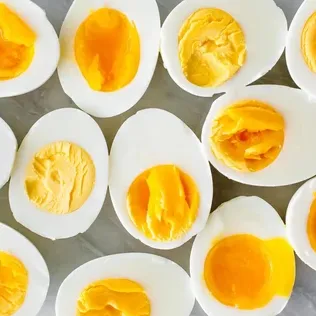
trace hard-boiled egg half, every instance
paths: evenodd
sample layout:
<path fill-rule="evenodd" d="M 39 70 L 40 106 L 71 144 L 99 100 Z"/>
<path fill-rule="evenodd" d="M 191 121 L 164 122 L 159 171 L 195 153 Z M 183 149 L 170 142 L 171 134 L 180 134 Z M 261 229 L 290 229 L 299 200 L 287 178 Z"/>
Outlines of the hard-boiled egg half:
<path fill-rule="evenodd" d="M 291 76 L 295 82 L 299 87 L 310 95 L 316 98 L 315 86 L 316 84 L 316 51 L 314 43 L 314 39 L 316 35 L 316 1 L 305 0 L 297 12 L 291 24 L 287 40 L 286 49 L 286 59 L 288 68 Z"/>
<path fill-rule="evenodd" d="M 15 136 L 13 132 L 7 123 L 0 117 L 0 142 L 2 145 L 3 150 L 1 152 L 0 176 L 0 190 L 5 184 L 9 180 L 14 163 L 16 155 L 17 147 L 17 141 Z"/>
<path fill-rule="evenodd" d="M 202 143 L 210 161 L 215 168 L 228 178 L 246 184 L 264 186 L 275 186 L 288 185 L 308 179 L 316 174 L 316 165 L 314 159 L 316 152 L 316 147 L 311 143 L 311 138 L 316 132 L 316 126 L 314 120 L 316 113 L 316 106 L 303 91 L 284 86 L 270 85 L 258 85 L 243 88 L 226 94 L 217 99 L 212 105 L 203 127 L 202 134 Z"/>
<path fill-rule="evenodd" d="M 182 268 L 173 262 L 164 258 L 149 254 L 135 253 L 128 253 L 104 257 L 89 262 L 83 265 L 69 275 L 62 284 L 58 292 L 56 302 L 56 316 L 81 316 L 93 314 L 94 316 L 111 315 L 156 316 L 173 316 L 177 315 L 190 316 L 195 300 L 190 285 L 190 278 Z"/>
<path fill-rule="evenodd" d="M 52 239 L 57 239 L 70 237 L 86 231 L 98 216 L 104 201 L 107 189 L 108 179 L 108 149 L 102 131 L 94 120 L 82 111 L 75 109 L 68 108 L 56 110 L 45 115 L 36 122 L 25 137 L 19 149 L 16 160 L 16 164 L 12 174 L 9 190 L 9 200 L 12 212 L 17 221 L 39 235 Z"/>
<path fill-rule="evenodd" d="M 134 237 L 150 247 L 162 249 L 172 249 L 180 246 L 203 229 L 208 217 L 211 207 L 213 192 L 211 172 L 207 159 L 200 142 L 195 135 L 182 121 L 172 114 L 166 111 L 157 109 L 147 109 L 139 112 L 125 121 L 119 130 L 113 142 L 110 155 L 110 171 L 109 186 L 112 200 L 116 213 L 126 230 Z"/>
<path fill-rule="evenodd" d="M 72 5 L 63 23 L 60 35 L 62 54 L 58 72 L 61 84 L 66 94 L 83 110 L 96 117 L 111 117 L 126 111 L 137 103 L 145 92 L 152 78 L 156 65 L 159 52 L 160 17 L 156 0 L 136 0 L 132 1 L 120 0 L 75 0 Z"/>
<path fill-rule="evenodd" d="M 275 65 L 284 50 L 287 32 L 287 22 L 283 11 L 271 0 L 190 0 L 181 2 L 169 15 L 163 25 L 161 32 L 161 52 L 164 64 L 173 80 L 183 89 L 190 93 L 198 96 L 209 97 L 215 94 L 229 91 L 245 86 L 261 77 Z"/>
<path fill-rule="evenodd" d="M 286 219 L 286 226 L 289 239 L 295 251 L 302 261 L 303 261 L 316 271 L 316 225 L 315 227 L 316 219 L 316 178 L 313 178 L 300 187 L 300 189 L 295 193 L 290 202 L 287 210 Z"/>
<path fill-rule="evenodd" d="M 28 0 L 2 0 L 0 4 L 0 97 L 8 97 L 26 93 L 36 89 L 46 82 L 55 71 L 59 59 L 60 51 L 58 38 L 53 27 L 47 18 L 45 12 L 32 1 Z"/>
<path fill-rule="evenodd" d="M 45 262 L 41 255 L 38 251 L 26 238 L 16 231 L 5 225 L 0 222 L 0 310 L 0 314 L 6 316 L 36 316 L 40 310 L 46 298 L 49 285 L 49 273 Z"/>
<path fill-rule="evenodd" d="M 211 214 L 205 229 L 195 238 L 190 259 L 190 268 L 193 290 L 198 301 L 207 315 L 247 316 L 267 316 L 276 315 L 281 312 L 287 303 L 291 294 L 295 278 L 295 262 L 294 253 L 286 238 L 285 226 L 278 214 L 273 207 L 260 198 L 256 197 L 238 197 L 223 204 Z"/>

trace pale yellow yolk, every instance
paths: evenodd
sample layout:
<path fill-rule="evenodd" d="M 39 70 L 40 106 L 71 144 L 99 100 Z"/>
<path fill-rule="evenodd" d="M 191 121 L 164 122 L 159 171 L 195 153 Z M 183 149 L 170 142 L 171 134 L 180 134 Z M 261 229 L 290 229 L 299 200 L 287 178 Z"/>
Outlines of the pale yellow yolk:
<path fill-rule="evenodd" d="M 192 178 L 173 165 L 161 165 L 152 168 L 144 172 L 137 177 L 131 185 L 128 192 L 127 200 L 129 215 L 135 226 L 147 237 L 153 240 L 160 241 L 171 241 L 179 238 L 189 230 L 197 217 L 199 205 L 199 193 L 197 187 Z"/>
<path fill-rule="evenodd" d="M 311 205 L 309 214 L 307 222 L 307 233 L 310 244 L 314 251 L 316 251 L 316 191 L 314 194 L 314 199 Z"/>
<path fill-rule="evenodd" d="M 25 267 L 23 263 L 18 259 L 11 255 L 7 253 L 0 251 L 0 316 L 10 316 L 14 314 L 21 307 L 24 302 L 27 291 L 28 285 L 28 272 Z"/>
<path fill-rule="evenodd" d="M 85 150 L 78 146 L 68 142 L 63 141 L 50 144 L 40 150 L 33 158 L 27 168 L 26 173 L 25 186 L 26 192 L 30 200 L 40 209 L 56 214 L 65 214 L 70 213 L 80 208 L 85 202 L 89 196 L 94 186 L 95 180 L 95 166 L 90 156 Z"/>
<path fill-rule="evenodd" d="M 140 59 L 140 39 L 135 24 L 129 21 L 126 15 L 116 10 L 107 8 L 102 8 L 90 14 L 85 21 L 81 24 L 76 33 L 74 49 L 77 63 L 82 73 L 92 90 L 108 92 L 117 90 L 129 84 L 134 78 L 138 70 Z"/>
<path fill-rule="evenodd" d="M 314 12 L 309 18 L 306 23 L 303 29 L 303 31 L 301 37 L 301 49 L 304 59 L 310 70 L 316 73 L 316 19 L 316 12 Z"/>
<path fill-rule="evenodd" d="M 238 22 L 228 13 L 219 9 L 213 8 L 203 8 L 195 12 L 186 20 L 181 29 L 178 36 L 179 48 L 179 57 L 183 73 L 190 82 L 201 87 L 216 87 L 221 85 L 234 76 L 238 70 L 242 67 L 245 62 L 247 54 L 245 36 Z"/>
<path fill-rule="evenodd" d="M 77 312 L 76 316 L 150 316 L 151 310 L 151 305 L 143 287 L 139 284 L 133 281 L 126 279 L 108 279 L 93 283 L 83 290 L 78 301 L 77 308 Z"/>
<path fill-rule="evenodd" d="M 0 80 L 5 80 L 14 78 L 22 74 L 30 65 L 33 59 L 34 53 L 34 47 L 36 39 L 36 35 L 30 27 L 14 12 L 7 7 L 4 3 L 0 3 Z"/>
<path fill-rule="evenodd" d="M 208 289 L 217 300 L 223 304 L 233 307 L 246 310 L 250 310 L 262 307 L 266 305 L 276 296 L 289 297 L 293 288 L 295 275 L 295 263 L 293 250 L 285 239 L 277 238 L 266 240 L 262 240 L 254 236 L 253 235 L 234 235 L 223 239 L 217 242 L 209 252 L 206 259 L 204 267 L 204 278 Z"/>
<path fill-rule="evenodd" d="M 214 155 L 228 166 L 239 171 L 250 171 L 252 172 L 260 170 L 268 166 L 277 158 L 283 147 L 285 123 L 283 117 L 270 106 L 258 100 L 243 100 L 232 105 L 225 110 L 219 117 L 215 119 L 212 129 L 211 146 Z"/>

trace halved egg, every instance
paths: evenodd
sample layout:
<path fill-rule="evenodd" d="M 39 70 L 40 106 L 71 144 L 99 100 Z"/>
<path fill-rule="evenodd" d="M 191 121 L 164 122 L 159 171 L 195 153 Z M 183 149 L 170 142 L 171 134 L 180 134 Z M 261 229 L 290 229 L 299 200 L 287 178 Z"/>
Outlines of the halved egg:
<path fill-rule="evenodd" d="M 65 316 L 74 315 L 81 316 L 93 314 L 94 316 L 109 315 L 157 316 L 172 316 L 176 315 L 187 316 L 191 314 L 195 300 L 191 289 L 189 276 L 182 268 L 170 260 L 150 254 L 134 253 L 121 254 L 108 256 L 91 261 L 83 265 L 70 274 L 61 285 L 57 295 L 55 311 L 57 316 Z"/>
<path fill-rule="evenodd" d="M 13 132 L 7 123 L 0 117 L 0 142 L 4 148 L 1 153 L 0 176 L 0 189 L 6 184 L 10 177 L 11 173 L 14 163 L 16 155 L 17 147 L 17 141 L 15 136 Z"/>
<path fill-rule="evenodd" d="M 156 65 L 159 52 L 160 17 L 156 0 L 138 0 L 131 2 L 123 0 L 99 0 L 87 1 L 75 0 L 72 5 L 63 23 L 60 35 L 62 54 L 58 69 L 59 78 L 65 93 L 83 110 L 96 117 L 111 117 L 126 111 L 136 104 L 145 92 L 152 78 Z"/>
<path fill-rule="evenodd" d="M 6 316 L 36 316 L 44 303 L 48 290 L 50 280 L 49 276 L 49 272 L 45 262 L 38 250 L 26 238 L 16 231 L 0 222 L 0 310 L 0 314 Z"/>
<path fill-rule="evenodd" d="M 198 301 L 207 315 L 219 315 L 236 316 L 240 315 L 261 316 L 278 315 L 283 309 L 289 300 L 295 280 L 295 259 L 293 250 L 287 240 L 285 226 L 280 217 L 273 207 L 259 197 L 238 197 L 227 202 L 218 207 L 211 215 L 205 228 L 196 238 L 193 245 L 190 261 L 190 268 L 193 290 Z"/>
<path fill-rule="evenodd" d="M 26 93 L 36 89 L 46 82 L 52 75 L 56 69 L 60 54 L 60 50 L 58 38 L 53 27 L 47 18 L 45 12 L 33 2 L 29 0 L 2 0 L 0 4 L 0 97 L 7 97 L 14 96 Z"/>
<path fill-rule="evenodd" d="M 161 53 L 164 65 L 172 78 L 181 88 L 194 95 L 206 97 L 210 97 L 215 94 L 238 89 L 251 83 L 261 77 L 271 69 L 277 62 L 284 50 L 287 32 L 287 22 L 283 11 L 277 6 L 273 0 L 260 0 L 256 1 L 248 0 L 196 0 L 194 1 L 182 1 L 169 15 L 162 26 L 161 35 Z"/>
<path fill-rule="evenodd" d="M 264 186 L 277 186 L 293 184 L 308 179 L 316 174 L 316 167 L 314 160 L 316 149 L 310 142 L 310 137 L 316 133 L 316 127 L 313 119 L 316 114 L 316 106 L 303 91 L 284 86 L 270 85 L 258 85 L 243 88 L 226 94 L 217 99 L 212 105 L 203 127 L 202 134 L 202 142 L 209 160 L 214 167 L 228 178 L 246 184 Z"/>
<path fill-rule="evenodd" d="M 116 213 L 125 229 L 134 237 L 150 247 L 162 249 L 172 249 L 180 246 L 203 229 L 210 211 L 213 193 L 213 186 L 210 168 L 201 144 L 193 132 L 179 119 L 167 111 L 156 109 L 141 110 L 135 115 L 126 120 L 119 130 L 113 142 L 110 157 L 110 171 L 109 186 L 112 200 Z"/>
<path fill-rule="evenodd" d="M 90 116 L 79 110 L 67 108 L 54 111 L 44 116 L 36 122 L 25 137 L 19 149 L 16 160 L 16 164 L 12 174 L 9 190 L 9 200 L 12 212 L 16 220 L 37 234 L 52 239 L 68 238 L 84 232 L 90 227 L 100 212 L 106 195 L 108 180 L 108 152 L 107 145 L 101 130 L 95 121 Z"/>

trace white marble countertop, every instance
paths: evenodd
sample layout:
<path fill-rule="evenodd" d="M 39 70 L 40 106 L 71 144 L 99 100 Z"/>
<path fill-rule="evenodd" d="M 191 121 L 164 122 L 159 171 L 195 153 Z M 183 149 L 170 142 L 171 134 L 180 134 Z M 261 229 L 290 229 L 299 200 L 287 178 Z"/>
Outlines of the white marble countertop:
<path fill-rule="evenodd" d="M 155 253 L 171 259 L 188 270 L 190 252 L 192 241 L 173 251 L 158 251 L 148 248 L 132 238 L 121 225 L 113 209 L 109 195 L 98 218 L 87 232 L 74 238 L 54 242 L 37 236 L 15 222 L 9 207 L 8 198 L 8 184 L 0 191 L 0 221 L 11 226 L 19 231 L 32 241 L 43 255 L 48 265 L 51 276 L 51 283 L 46 303 L 38 316 L 55 316 L 54 307 L 56 293 L 63 279 L 73 270 L 82 264 L 97 257 L 110 254 L 133 251 Z M 125 119 L 139 110 L 148 107 L 156 107 L 166 109 L 177 115 L 195 132 L 200 135 L 202 125 L 213 99 L 194 97 L 181 90 L 171 79 L 159 60 L 154 77 L 146 93 L 140 102 L 128 112 L 114 118 L 97 120 L 110 146 L 116 132 Z M 65 95 L 55 74 L 46 84 L 36 91 L 19 97 L 0 99 L 0 115 L 12 128 L 17 138 L 20 143 L 32 125 L 44 114 L 58 108 L 75 106 L 69 98 Z M 259 188 L 233 183 L 213 169 L 214 187 L 214 198 L 213 209 L 223 202 L 239 195 L 258 195 L 273 205 L 283 217 L 288 203 L 299 185 L 277 188 Z M 297 258 L 297 275 L 295 289 L 290 301 L 281 316 L 316 316 L 316 274 Z M 48 17 L 58 32 L 72 0 L 33 0 L 47 12 Z M 288 73 L 283 57 L 270 73 L 258 82 L 263 83 L 271 83 L 295 86 Z M 277 4 L 283 9 L 290 23 L 302 0 L 276 0 Z M 181 0 L 158 0 L 162 18 L 163 20 L 168 13 Z M 191 316 L 201 316 L 205 315 L 197 305 Z"/>

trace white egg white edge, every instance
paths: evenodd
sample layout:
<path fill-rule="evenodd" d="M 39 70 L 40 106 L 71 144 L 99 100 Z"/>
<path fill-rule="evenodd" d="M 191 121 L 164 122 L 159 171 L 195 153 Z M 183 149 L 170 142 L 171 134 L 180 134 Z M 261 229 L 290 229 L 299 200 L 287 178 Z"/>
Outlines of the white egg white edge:
<path fill-rule="evenodd" d="M 296 84 L 313 98 L 315 99 L 316 97 L 315 87 L 316 83 L 316 74 L 311 71 L 308 66 L 305 62 L 301 49 L 301 38 L 303 29 L 308 19 L 316 10 L 316 0 L 305 0 L 302 4 L 294 17 L 290 27 L 287 39 L 286 50 L 286 60 L 289 71 L 292 78 Z"/>
<path fill-rule="evenodd" d="M 0 177 L 0 189 L 6 184 L 10 177 L 12 169 L 13 168 L 17 150 L 17 141 L 15 136 L 12 130 L 8 124 L 0 117 L 0 142 L 3 149 L 1 154 Z"/>
<path fill-rule="evenodd" d="M 314 159 L 316 152 L 316 147 L 311 144 L 311 136 L 316 133 L 316 128 L 314 120 L 316 113 L 316 106 L 303 91 L 285 86 L 271 85 L 253 85 L 226 94 L 218 98 L 212 105 L 203 126 L 201 140 L 209 160 L 216 169 L 228 178 L 238 182 L 250 185 L 272 187 L 293 184 L 310 178 L 316 174 L 316 165 Z M 223 110 L 239 100 L 259 100 L 265 102 L 282 114 L 285 120 L 285 141 L 282 151 L 274 162 L 263 170 L 256 172 L 243 172 L 235 170 L 227 166 L 216 158 L 211 149 L 210 140 L 212 127 L 214 119 L 218 117 Z"/>
<path fill-rule="evenodd" d="M 56 70 L 60 55 L 60 49 L 58 37 L 52 25 L 47 18 L 46 13 L 40 7 L 30 0 L 2 0 L 1 2 L 6 4 L 10 9 L 17 13 L 20 18 L 36 33 L 35 52 L 32 62 L 27 70 L 19 76 L 13 79 L 0 81 L 0 97 L 12 97 L 30 92 L 42 86 L 53 74 Z"/>
<path fill-rule="evenodd" d="M 9 200 L 11 209 L 16 220 L 29 229 L 39 235 L 53 240 L 71 237 L 84 232 L 88 229 L 95 220 L 100 212 L 104 202 L 107 190 L 108 182 L 108 148 L 103 134 L 97 123 L 88 115 L 79 110 L 70 108 L 65 108 L 53 111 L 45 115 L 36 122 L 25 137 L 20 147 L 17 155 L 15 167 L 10 181 L 9 192 Z M 38 209 L 35 204 L 28 199 L 24 186 L 26 168 L 34 156 L 40 149 L 49 144 L 57 141 L 68 141 L 80 146 L 88 152 L 94 163 L 96 171 L 95 185 L 89 197 L 80 209 L 69 214 L 61 215 L 57 215 Z"/>
<path fill-rule="evenodd" d="M 286 232 L 284 223 L 274 208 L 261 198 L 254 196 L 249 197 L 241 196 L 220 205 L 210 216 L 205 228 L 196 238 L 193 244 L 190 259 L 190 272 L 193 290 L 197 300 L 207 315 L 246 316 L 256 316 L 277 315 L 284 309 L 290 297 L 285 297 L 275 296 L 265 307 L 252 310 L 240 310 L 225 305 L 216 300 L 208 289 L 203 278 L 205 260 L 213 242 L 219 238 L 224 238 L 236 234 L 251 234 L 262 239 L 266 239 L 276 237 L 282 237 L 286 239 Z"/>
<path fill-rule="evenodd" d="M 258 79 L 268 72 L 277 62 L 285 49 L 287 31 L 288 27 L 286 18 L 283 11 L 277 6 L 273 0 L 259 0 L 255 1 L 251 0 L 236 1 L 226 0 L 187 0 L 181 2 L 170 14 L 165 21 L 162 27 L 161 34 L 161 53 L 165 67 L 176 84 L 186 91 L 194 95 L 204 97 L 210 97 L 215 94 L 230 91 L 234 89 L 238 89 L 251 83 Z M 231 14 L 240 25 L 244 32 L 246 38 L 247 48 L 247 58 L 245 63 L 235 76 L 219 87 L 200 87 L 189 82 L 182 71 L 178 55 L 178 34 L 184 22 L 194 11 L 206 7 L 219 8 Z M 270 18 L 267 24 L 267 14 Z"/>
<path fill-rule="evenodd" d="M 119 278 L 128 279 L 137 282 L 143 286 L 151 304 L 151 316 L 172 316 L 177 315 L 186 316 L 190 315 L 194 305 L 195 299 L 191 289 L 190 278 L 183 268 L 169 260 L 155 255 L 142 253 L 123 253 L 104 257 L 93 260 L 81 266 L 71 273 L 63 282 L 59 290 L 57 295 L 55 308 L 56 316 L 64 316 L 75 315 L 77 303 L 81 292 L 89 285 L 94 282 L 110 278 Z"/>
<path fill-rule="evenodd" d="M 314 192 L 316 192 L 316 178 L 313 178 L 302 185 L 297 191 L 292 198 L 288 206 L 286 216 L 286 224 L 287 234 L 291 244 L 295 251 L 302 261 L 316 271 L 316 253 L 311 246 L 308 238 L 307 231 L 307 223 L 311 205 L 314 199 Z"/>
<path fill-rule="evenodd" d="M 112 117 L 120 114 L 126 111 L 135 105 L 141 98 L 147 89 L 154 73 L 158 59 L 160 42 L 159 37 L 161 25 L 158 6 L 155 0 L 135 0 L 131 2 L 123 0 L 93 0 L 89 1 L 75 0 L 72 5 L 63 23 L 60 34 L 60 41 L 63 53 L 58 68 L 58 73 L 61 84 L 65 92 L 74 102 L 77 106 L 86 112 L 96 117 Z M 135 23 L 140 37 L 141 53 L 139 68 L 135 78 L 128 85 L 117 91 L 111 92 L 99 92 L 91 89 L 82 74 L 76 62 L 74 52 L 74 41 L 77 30 L 80 25 L 88 16 L 92 10 L 96 10 L 103 7 L 114 8 L 124 13 L 129 19 Z"/>
<path fill-rule="evenodd" d="M 42 256 L 33 244 L 21 234 L 8 226 L 4 224 L 0 223 L 0 251 L 8 253 L 19 259 L 24 265 L 28 272 L 28 278 L 29 280 L 27 292 L 24 303 L 16 313 L 14 313 L 14 316 L 36 316 L 43 305 L 47 295 L 50 279 L 48 268 Z"/>
<path fill-rule="evenodd" d="M 109 186 L 112 202 L 117 215 L 125 229 L 135 238 L 150 247 L 160 249 L 173 249 L 182 245 L 202 230 L 204 227 L 211 209 L 213 194 L 213 184 L 211 171 L 207 158 L 197 137 L 187 125 L 174 115 L 166 111 L 157 109 L 147 109 L 138 112 L 123 123 L 114 139 L 111 150 L 110 157 L 110 169 Z M 190 230 L 179 239 L 167 242 L 160 242 L 152 240 L 144 236 L 136 227 L 132 222 L 128 214 L 126 198 L 129 187 L 136 177 L 144 171 L 154 166 L 164 164 L 174 164 L 193 178 L 198 188 L 200 196 L 200 205 L 197 218 Z"/>

